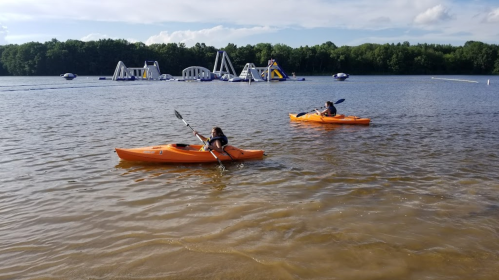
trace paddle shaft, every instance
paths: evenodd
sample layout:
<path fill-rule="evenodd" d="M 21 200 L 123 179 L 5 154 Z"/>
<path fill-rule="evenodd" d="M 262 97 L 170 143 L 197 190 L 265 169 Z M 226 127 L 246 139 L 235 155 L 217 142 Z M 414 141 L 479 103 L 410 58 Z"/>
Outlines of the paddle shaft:
<path fill-rule="evenodd" d="M 192 131 L 196 131 L 183 119 L 182 120 L 185 124 L 185 125 L 191 129 Z M 195 134 L 198 139 L 206 145 L 206 142 L 203 140 L 202 139 L 198 134 Z"/>

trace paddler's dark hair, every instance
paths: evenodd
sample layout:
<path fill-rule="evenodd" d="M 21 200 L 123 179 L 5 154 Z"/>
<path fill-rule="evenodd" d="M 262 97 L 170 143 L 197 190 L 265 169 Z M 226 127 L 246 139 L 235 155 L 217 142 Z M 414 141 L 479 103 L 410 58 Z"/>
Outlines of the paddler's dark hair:
<path fill-rule="evenodd" d="M 219 127 L 215 127 L 211 128 L 216 131 L 215 132 L 217 133 L 217 136 L 225 136 L 221 128 Z"/>

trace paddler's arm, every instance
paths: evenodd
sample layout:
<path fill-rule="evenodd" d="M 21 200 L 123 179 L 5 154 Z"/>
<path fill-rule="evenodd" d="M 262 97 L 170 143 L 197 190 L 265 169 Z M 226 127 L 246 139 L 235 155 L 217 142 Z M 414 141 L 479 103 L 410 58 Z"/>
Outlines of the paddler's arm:
<path fill-rule="evenodd" d="M 321 112 L 320 112 L 316 109 L 319 114 L 319 115 L 324 116 L 327 114 L 329 115 L 329 110 L 327 107 L 326 109 Z"/>
<path fill-rule="evenodd" d="M 205 140 L 206 142 L 207 138 L 200 134 L 196 131 L 193 131 L 193 133 L 196 137 L 196 135 L 200 137 L 204 142 Z"/>
<path fill-rule="evenodd" d="M 209 144 L 209 148 L 211 148 L 211 149 L 216 151 L 220 153 L 224 153 L 223 149 L 222 148 L 221 141 L 219 140 L 215 140 L 210 146 Z"/>

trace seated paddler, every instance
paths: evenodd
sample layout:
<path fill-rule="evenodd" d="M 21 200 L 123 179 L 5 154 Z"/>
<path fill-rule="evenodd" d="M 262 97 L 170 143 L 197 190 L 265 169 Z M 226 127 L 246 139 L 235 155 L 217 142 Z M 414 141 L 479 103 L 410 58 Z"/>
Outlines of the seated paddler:
<path fill-rule="evenodd" d="M 224 153 L 223 149 L 223 145 L 224 146 L 228 144 L 228 139 L 224 134 L 221 128 L 219 127 L 213 127 L 211 131 L 211 133 L 210 137 L 206 137 L 200 134 L 196 131 L 193 131 L 194 135 L 199 136 L 201 139 L 206 144 L 199 150 L 203 151 L 207 151 L 212 150 L 216 151 L 220 153 Z"/>
<path fill-rule="evenodd" d="M 328 100 L 325 104 L 325 108 L 327 108 L 321 112 L 317 112 L 322 116 L 336 116 L 337 111 L 335 106 L 334 106 L 333 102 L 329 101 Z"/>

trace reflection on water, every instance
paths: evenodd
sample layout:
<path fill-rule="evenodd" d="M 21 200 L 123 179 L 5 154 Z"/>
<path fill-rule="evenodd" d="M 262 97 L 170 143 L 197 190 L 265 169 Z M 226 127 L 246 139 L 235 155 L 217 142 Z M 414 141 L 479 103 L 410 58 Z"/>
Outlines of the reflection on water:
<path fill-rule="evenodd" d="M 0 279 L 58 278 L 63 279 L 101 278 L 110 279 L 203 279 L 495 279 L 499 272 L 499 216 L 498 189 L 499 127 L 490 122 L 498 117 L 497 82 L 488 86 L 483 82 L 494 77 L 474 77 L 478 84 L 437 81 L 425 76 L 353 77 L 346 83 L 337 83 L 327 77 L 311 77 L 301 83 L 186 83 L 140 82 L 120 83 L 81 77 L 69 82 L 57 77 L 12 78 L 0 77 L 0 153 Z M 214 126 L 221 126 L 232 145 L 246 149 L 265 149 L 267 156 L 262 160 L 224 163 L 228 171 L 221 172 L 217 164 L 158 164 L 119 161 L 114 147 L 135 147 L 174 143 L 198 144 L 190 129 L 172 114 L 175 107 L 193 128 L 205 134 Z M 288 113 L 302 112 L 340 98 L 347 99 L 337 106 L 339 113 L 372 118 L 370 126 L 353 126 L 289 121 Z"/>

